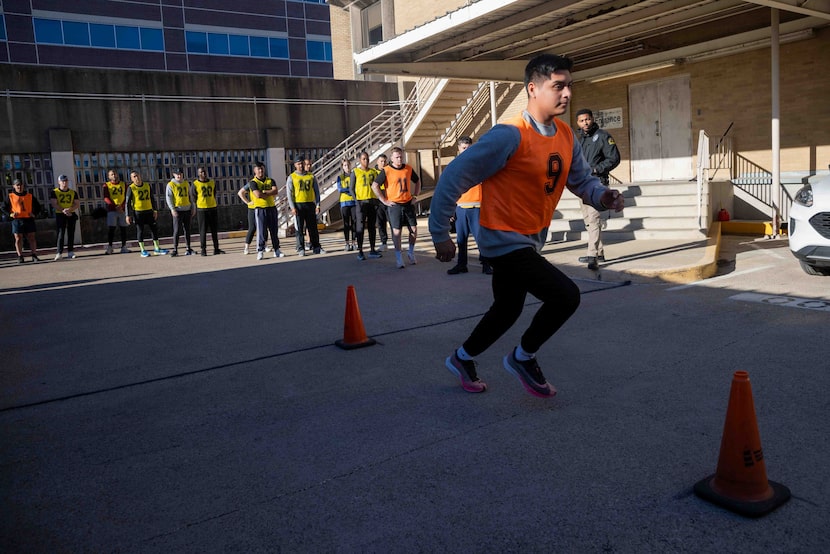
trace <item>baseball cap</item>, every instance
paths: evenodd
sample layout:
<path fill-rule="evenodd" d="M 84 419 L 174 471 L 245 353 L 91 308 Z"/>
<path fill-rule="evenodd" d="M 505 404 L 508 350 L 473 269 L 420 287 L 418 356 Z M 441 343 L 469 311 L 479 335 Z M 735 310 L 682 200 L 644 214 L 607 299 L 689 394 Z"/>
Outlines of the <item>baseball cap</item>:
<path fill-rule="evenodd" d="M 59 181 L 68 181 L 68 177 L 64 174 L 60 174 L 58 178 Z"/>
<path fill-rule="evenodd" d="M 172 170 L 172 174 L 183 174 L 183 170 L 179 167 L 174 167 Z"/>
<path fill-rule="evenodd" d="M 294 163 L 303 163 L 304 159 L 304 157 L 302 156 L 296 156 L 294 160 Z"/>

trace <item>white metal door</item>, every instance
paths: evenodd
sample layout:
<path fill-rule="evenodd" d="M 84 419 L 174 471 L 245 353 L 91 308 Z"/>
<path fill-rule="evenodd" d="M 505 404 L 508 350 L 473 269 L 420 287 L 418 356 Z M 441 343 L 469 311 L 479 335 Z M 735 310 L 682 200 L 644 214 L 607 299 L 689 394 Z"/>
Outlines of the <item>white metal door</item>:
<path fill-rule="evenodd" d="M 631 85 L 629 89 L 631 124 L 631 164 L 633 181 L 686 180 L 693 176 L 690 92 L 689 76 L 682 76 L 675 78 L 641 84 Z"/>

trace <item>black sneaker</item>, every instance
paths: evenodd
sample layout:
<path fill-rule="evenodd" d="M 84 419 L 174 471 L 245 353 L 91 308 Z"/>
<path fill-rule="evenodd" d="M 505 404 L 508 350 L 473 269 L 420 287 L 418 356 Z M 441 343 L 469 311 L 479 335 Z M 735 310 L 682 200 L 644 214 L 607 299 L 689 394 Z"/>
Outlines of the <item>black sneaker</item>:
<path fill-rule="evenodd" d="M 549 398 L 555 396 L 557 392 L 555 388 L 547 382 L 535 358 L 527 361 L 518 361 L 515 356 L 516 348 L 512 352 L 503 358 L 504 367 L 518 379 L 527 392 L 535 396 L 543 398 Z"/>
<path fill-rule="evenodd" d="M 452 275 L 454 275 L 462 273 L 468 273 L 468 267 L 464 266 L 457 265 L 452 268 L 448 270 L 447 269 L 447 274 Z"/>
<path fill-rule="evenodd" d="M 178 251 L 174 249 L 174 250 L 171 251 L 170 254 L 171 257 L 177 257 L 178 255 Z"/>
<path fill-rule="evenodd" d="M 220 249 L 215 249 L 214 251 L 214 255 L 220 255 L 225 254 L 225 251 L 224 251 Z"/>
<path fill-rule="evenodd" d="M 24 256 L 19 256 L 18 259 L 18 264 L 22 264 L 25 263 L 25 259 Z"/>
<path fill-rule="evenodd" d="M 491 265 L 485 262 L 484 262 L 482 266 L 482 273 L 489 275 L 493 275 L 493 269 Z"/>
<path fill-rule="evenodd" d="M 457 353 L 454 351 L 452 355 L 445 360 L 446 367 L 460 379 L 462 388 L 467 392 L 476 393 L 484 392 L 487 388 L 487 385 L 477 377 L 476 368 L 476 364 L 474 360 L 465 361 L 458 358 Z"/>

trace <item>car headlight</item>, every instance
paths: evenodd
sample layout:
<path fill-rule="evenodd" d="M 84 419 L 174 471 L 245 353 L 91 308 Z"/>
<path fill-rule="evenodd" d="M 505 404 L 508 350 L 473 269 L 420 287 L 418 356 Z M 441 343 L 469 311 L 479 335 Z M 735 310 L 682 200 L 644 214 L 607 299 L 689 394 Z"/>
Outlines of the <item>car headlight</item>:
<path fill-rule="evenodd" d="M 803 187 L 795 194 L 794 198 L 794 202 L 806 207 L 811 207 L 813 204 L 813 194 L 811 185 L 808 184 Z"/>

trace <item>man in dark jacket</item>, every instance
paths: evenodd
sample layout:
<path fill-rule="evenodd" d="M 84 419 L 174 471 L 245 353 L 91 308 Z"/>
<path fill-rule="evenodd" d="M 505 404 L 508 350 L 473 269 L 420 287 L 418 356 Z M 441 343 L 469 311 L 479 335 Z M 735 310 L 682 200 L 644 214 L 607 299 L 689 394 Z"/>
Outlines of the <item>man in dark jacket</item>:
<path fill-rule="evenodd" d="M 593 172 L 605 186 L 609 186 L 609 172 L 620 164 L 620 154 L 613 137 L 606 131 L 599 128 L 595 121 L 591 110 L 586 108 L 576 112 L 578 129 L 576 133 L 585 157 Z M 586 228 L 588 232 L 588 255 L 579 258 L 579 262 L 588 264 L 588 268 L 594 270 L 598 269 L 598 261 L 605 261 L 603 244 L 601 238 L 601 231 L 605 224 L 599 211 L 590 206 L 583 204 L 582 209 Z"/>

